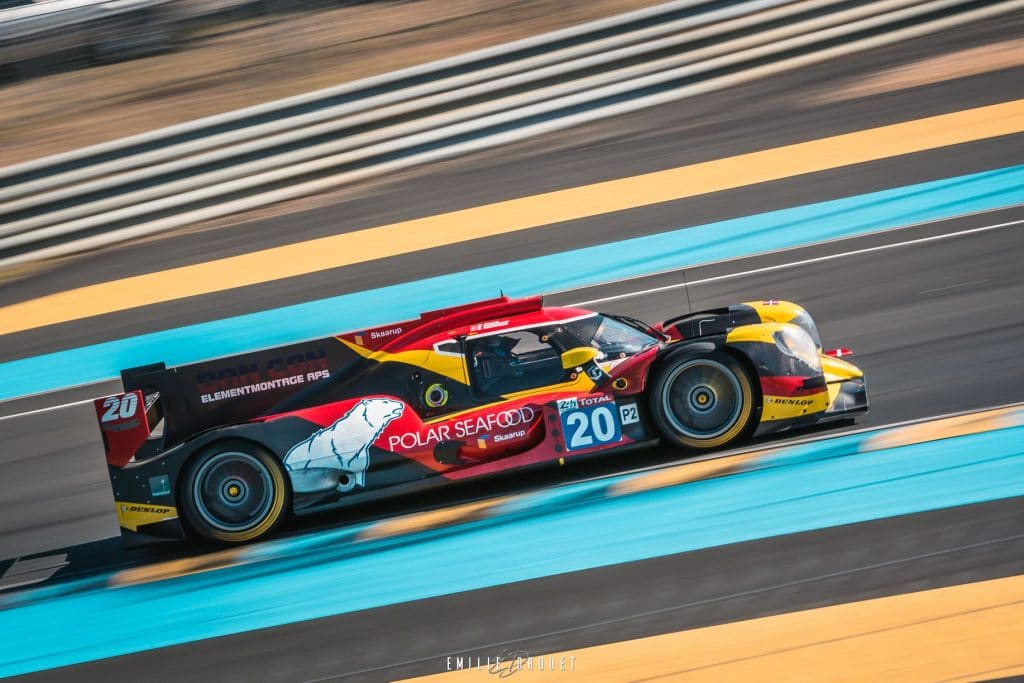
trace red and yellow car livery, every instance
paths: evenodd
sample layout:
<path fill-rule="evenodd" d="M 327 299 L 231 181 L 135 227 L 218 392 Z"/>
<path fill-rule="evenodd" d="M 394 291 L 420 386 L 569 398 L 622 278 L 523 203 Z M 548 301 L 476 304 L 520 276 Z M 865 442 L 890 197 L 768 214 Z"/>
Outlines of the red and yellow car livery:
<path fill-rule="evenodd" d="M 868 409 L 863 373 L 840 357 L 849 351 L 823 352 L 816 327 L 805 309 L 785 301 L 760 301 L 683 315 L 652 326 L 631 318 L 568 307 L 546 307 L 540 298 L 499 298 L 422 314 L 418 319 L 237 356 L 171 368 L 158 364 L 122 371 L 123 393 L 95 400 L 122 532 L 132 538 L 193 536 L 224 543 L 246 542 L 266 535 L 289 513 L 303 514 L 449 481 L 482 476 L 553 460 L 659 442 L 696 451 L 723 447 L 745 438 L 836 419 L 850 419 Z"/>

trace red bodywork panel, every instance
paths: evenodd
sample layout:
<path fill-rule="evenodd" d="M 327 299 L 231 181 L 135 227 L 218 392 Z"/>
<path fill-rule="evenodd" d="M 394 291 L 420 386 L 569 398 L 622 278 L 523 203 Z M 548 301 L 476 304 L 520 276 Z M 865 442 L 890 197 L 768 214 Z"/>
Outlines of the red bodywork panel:
<path fill-rule="evenodd" d="M 94 399 L 94 406 L 104 445 L 108 464 L 121 468 L 129 462 L 150 433 L 143 395 L 141 390 Z"/>
<path fill-rule="evenodd" d="M 775 396 L 796 397 L 812 395 L 819 393 L 823 390 L 822 385 L 804 386 L 807 381 L 812 378 L 805 376 L 760 376 L 760 382 L 762 391 L 765 396 Z"/>

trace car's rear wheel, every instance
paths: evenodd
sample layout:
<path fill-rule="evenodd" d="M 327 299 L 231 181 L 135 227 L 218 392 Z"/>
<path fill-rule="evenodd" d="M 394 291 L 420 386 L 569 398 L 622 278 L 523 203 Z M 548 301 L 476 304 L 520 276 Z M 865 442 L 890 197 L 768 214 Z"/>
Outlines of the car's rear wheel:
<path fill-rule="evenodd" d="M 288 488 L 284 473 L 280 465 L 272 455 L 257 446 L 247 443 L 223 443 L 212 445 L 191 461 L 183 478 L 181 490 L 181 504 L 183 515 L 190 528 L 202 538 L 222 543 L 240 543 L 254 540 L 269 534 L 285 516 Z"/>
<path fill-rule="evenodd" d="M 744 437 L 753 421 L 755 397 L 750 376 L 738 360 L 725 353 L 715 352 L 707 354 L 682 354 L 669 357 L 652 379 L 649 395 L 653 417 L 664 439 L 677 446 L 701 450 L 723 447 Z"/>

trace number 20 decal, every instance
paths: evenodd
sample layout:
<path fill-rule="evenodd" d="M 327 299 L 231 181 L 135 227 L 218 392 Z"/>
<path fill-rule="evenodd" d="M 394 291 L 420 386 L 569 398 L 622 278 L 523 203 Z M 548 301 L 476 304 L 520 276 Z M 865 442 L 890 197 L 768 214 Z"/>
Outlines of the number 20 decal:
<path fill-rule="evenodd" d="M 136 393 L 131 393 L 121 396 L 115 396 L 107 397 L 103 402 L 104 413 L 101 418 L 101 422 L 109 422 L 117 420 L 130 418 L 135 415 L 138 405 L 138 399 Z"/>
<path fill-rule="evenodd" d="M 602 405 L 589 409 L 583 409 L 562 414 L 563 428 L 567 438 L 567 446 L 569 450 L 574 450 L 619 441 L 622 437 L 616 413 L 607 405 Z"/>

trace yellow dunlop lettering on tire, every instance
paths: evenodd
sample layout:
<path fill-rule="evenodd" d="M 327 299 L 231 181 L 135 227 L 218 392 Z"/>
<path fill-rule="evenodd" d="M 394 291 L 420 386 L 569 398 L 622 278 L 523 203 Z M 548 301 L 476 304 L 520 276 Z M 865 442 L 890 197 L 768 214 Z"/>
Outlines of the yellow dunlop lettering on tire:
<path fill-rule="evenodd" d="M 157 505 L 115 501 L 115 506 L 118 520 L 121 527 L 133 531 L 138 531 L 138 527 L 163 521 L 178 518 L 178 513 L 175 507 L 167 505 Z"/>

